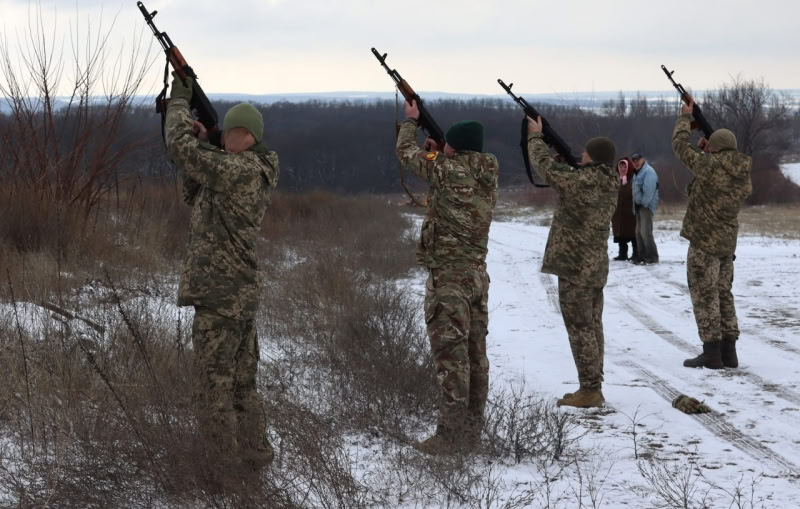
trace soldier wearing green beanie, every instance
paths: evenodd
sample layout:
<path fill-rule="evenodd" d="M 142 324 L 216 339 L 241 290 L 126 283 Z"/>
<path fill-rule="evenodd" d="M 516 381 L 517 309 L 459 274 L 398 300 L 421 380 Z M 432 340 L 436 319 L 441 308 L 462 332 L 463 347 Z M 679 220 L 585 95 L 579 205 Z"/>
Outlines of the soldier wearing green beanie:
<path fill-rule="evenodd" d="M 229 109 L 224 118 L 223 123 L 223 133 L 229 132 L 231 129 L 240 128 L 244 128 L 253 136 L 255 143 L 261 143 L 263 134 L 263 118 L 261 113 L 253 106 L 247 103 L 240 103 Z"/>
<path fill-rule="evenodd" d="M 462 150 L 478 152 L 483 152 L 483 144 L 484 132 L 483 125 L 476 121 L 461 121 L 452 125 L 448 130 L 445 136 L 446 141 L 451 147 L 457 151 Z"/>
<path fill-rule="evenodd" d="M 699 148 L 690 144 L 691 122 L 694 104 L 683 106 L 674 128 L 672 140 L 673 151 L 696 178 L 690 186 L 689 199 L 680 235 L 689 240 L 687 259 L 687 277 L 691 300 L 703 352 L 696 357 L 684 361 L 684 367 L 716 369 L 738 367 L 736 343 L 740 334 L 732 292 L 735 252 L 738 234 L 738 215 L 744 200 L 752 193 L 751 172 L 752 157 L 737 151 L 737 139 L 729 129 L 716 129 L 707 140 L 701 137 Z"/>
<path fill-rule="evenodd" d="M 608 264 L 607 242 L 611 220 L 616 208 L 620 180 L 614 165 L 616 154 L 614 142 L 605 137 L 592 138 L 587 142 L 578 169 L 555 161 L 543 139 L 541 118 L 534 119 L 528 118 L 528 155 L 536 170 L 557 193 L 559 198 L 555 209 L 540 271 L 558 276 L 559 302 L 579 380 L 579 390 L 565 395 L 557 401 L 557 406 L 590 407 L 601 407 L 605 404 L 602 390 L 604 357 L 603 312 L 603 290 L 607 280 Z"/>
<path fill-rule="evenodd" d="M 265 406 L 256 388 L 259 349 L 254 320 L 263 286 L 263 275 L 259 269 L 256 245 L 272 188 L 276 186 L 279 174 L 278 156 L 263 145 L 263 118 L 256 108 L 248 104 L 235 105 L 223 118 L 223 150 L 209 143 L 205 127 L 193 119 L 189 106 L 192 90 L 191 77 L 184 83 L 177 78 L 173 81 L 165 128 L 167 148 L 172 160 L 184 171 L 184 201 L 192 207 L 190 236 L 178 291 L 178 305 L 195 307 L 192 328 L 194 376 L 194 400 L 200 434 L 214 472 L 212 482 L 239 477 L 255 480 L 260 479 L 260 472 L 273 460 L 273 450 L 267 439 Z M 223 486 L 219 489 L 234 490 L 240 486 Z"/>
<path fill-rule="evenodd" d="M 474 120 L 455 123 L 446 133 L 444 147 L 434 147 L 434 140 L 426 139 L 424 151 L 417 147 L 418 110 L 415 103 L 406 104 L 406 120 L 401 126 L 397 140 L 396 153 L 401 164 L 430 183 L 428 208 L 417 250 L 417 262 L 428 270 L 425 297 L 425 318 L 440 387 L 439 413 L 435 434 L 413 446 L 423 453 L 435 455 L 471 450 L 480 442 L 489 383 L 489 363 L 486 351 L 489 282 L 485 261 L 488 249 L 488 235 L 497 195 L 499 165 L 495 155 L 483 152 L 483 126 Z"/>

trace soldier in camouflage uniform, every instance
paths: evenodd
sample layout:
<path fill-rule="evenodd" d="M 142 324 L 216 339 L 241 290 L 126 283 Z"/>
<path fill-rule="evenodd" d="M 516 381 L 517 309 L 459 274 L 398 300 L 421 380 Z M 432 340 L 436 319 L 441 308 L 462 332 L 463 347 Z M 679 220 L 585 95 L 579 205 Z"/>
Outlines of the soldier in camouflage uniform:
<path fill-rule="evenodd" d="M 446 454 L 461 448 L 469 449 L 478 443 L 483 423 L 484 408 L 487 400 L 489 363 L 486 352 L 486 339 L 488 324 L 488 296 L 489 280 L 485 263 L 490 225 L 497 195 L 499 165 L 495 155 L 483 152 L 483 126 L 471 121 L 455 123 L 447 132 L 445 145 L 441 151 L 423 151 L 417 147 L 418 110 L 415 103 L 406 104 L 406 120 L 400 128 L 396 149 L 399 162 L 430 183 L 428 206 L 417 251 L 417 262 L 429 270 L 425 298 L 425 318 L 441 390 L 438 424 L 434 435 L 414 447 L 427 454 Z M 426 140 L 426 148 L 432 148 L 432 140 Z"/>
<path fill-rule="evenodd" d="M 174 79 L 164 128 L 170 157 L 184 172 L 184 201 L 192 206 L 191 229 L 186 257 L 180 279 L 178 305 L 194 306 L 195 314 L 192 329 L 195 375 L 195 400 L 202 434 L 210 449 L 256 472 L 272 461 L 273 451 L 266 438 L 266 418 L 263 402 L 256 389 L 259 349 L 254 320 L 263 284 L 263 276 L 258 267 L 256 245 L 271 190 L 276 186 L 279 174 L 278 157 L 262 144 L 263 120 L 259 111 L 249 104 L 239 104 L 230 109 L 223 121 L 223 150 L 210 144 L 204 127 L 193 119 L 188 105 L 193 91 L 191 78 L 185 86 L 180 79 Z"/>
<path fill-rule="evenodd" d="M 689 192 L 689 201 L 680 234 L 690 241 L 687 262 L 687 278 L 699 335 L 703 343 L 703 353 L 695 358 L 685 360 L 684 366 L 716 369 L 739 366 L 735 347 L 739 332 L 732 291 L 734 254 L 737 242 L 738 226 L 738 214 L 744 201 L 752 193 L 751 174 L 751 158 L 737 151 L 736 135 L 726 129 L 717 129 L 708 140 L 700 139 L 700 150 L 690 144 L 692 106 L 684 105 L 674 128 L 672 142 L 674 153 L 695 176 Z"/>
<path fill-rule="evenodd" d="M 607 138 L 593 138 L 587 142 L 578 168 L 554 161 L 542 136 L 541 117 L 535 120 L 528 118 L 528 148 L 530 160 L 538 172 L 558 194 L 558 202 L 554 213 L 543 260 L 542 272 L 558 275 L 559 301 L 579 379 L 579 391 L 566 394 L 557 402 L 558 406 L 601 407 L 605 403 L 602 392 L 604 344 L 602 317 L 603 305 L 603 289 L 607 281 L 608 265 L 607 241 L 609 236 L 609 226 L 616 207 L 620 180 L 614 167 L 616 146 Z"/>

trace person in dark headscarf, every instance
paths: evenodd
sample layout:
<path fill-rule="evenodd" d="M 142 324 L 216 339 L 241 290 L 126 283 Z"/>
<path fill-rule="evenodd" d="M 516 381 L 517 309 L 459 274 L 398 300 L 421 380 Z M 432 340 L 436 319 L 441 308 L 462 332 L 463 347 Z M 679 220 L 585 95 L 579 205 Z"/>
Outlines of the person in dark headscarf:
<path fill-rule="evenodd" d="M 619 245 L 619 255 L 612 260 L 620 261 L 624 261 L 628 260 L 628 243 L 632 243 L 632 259 L 637 259 L 637 246 L 635 232 L 636 221 L 633 209 L 632 179 L 630 174 L 633 168 L 633 164 L 629 156 L 619 160 L 617 164 L 617 170 L 620 176 L 621 182 L 621 186 L 619 190 L 617 204 L 612 220 L 613 242 Z"/>

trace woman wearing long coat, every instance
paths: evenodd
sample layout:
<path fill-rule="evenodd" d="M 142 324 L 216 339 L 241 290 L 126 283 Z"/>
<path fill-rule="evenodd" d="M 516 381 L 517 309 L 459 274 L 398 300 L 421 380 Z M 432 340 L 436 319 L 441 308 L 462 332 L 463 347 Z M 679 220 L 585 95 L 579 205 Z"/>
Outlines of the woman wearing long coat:
<path fill-rule="evenodd" d="M 614 241 L 619 245 L 619 255 L 613 259 L 619 261 L 624 261 L 628 259 L 628 243 L 632 243 L 632 258 L 637 259 L 637 249 L 635 237 L 635 229 L 636 221 L 633 211 L 632 178 L 629 177 L 633 170 L 633 165 L 630 158 L 626 157 L 618 160 L 617 167 L 621 181 L 621 185 L 619 189 L 617 205 L 612 220 L 612 229 Z"/>

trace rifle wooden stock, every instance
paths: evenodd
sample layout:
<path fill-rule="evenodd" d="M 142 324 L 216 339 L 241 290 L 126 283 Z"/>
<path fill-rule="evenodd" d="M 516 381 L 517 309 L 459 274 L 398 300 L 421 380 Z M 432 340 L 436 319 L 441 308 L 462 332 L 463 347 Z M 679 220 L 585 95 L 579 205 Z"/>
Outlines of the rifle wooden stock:
<path fill-rule="evenodd" d="M 419 112 L 418 125 L 426 132 L 428 137 L 432 138 L 440 147 L 444 147 L 446 142 L 443 132 L 426 108 L 423 101 L 408 83 L 407 81 L 403 79 L 397 71 L 389 67 L 386 62 L 386 54 L 381 55 L 374 47 L 370 50 L 395 83 L 398 90 L 410 105 L 412 101 L 416 101 Z"/>
<path fill-rule="evenodd" d="M 401 94 L 409 104 L 413 101 L 418 97 L 416 93 L 408 83 L 404 79 L 398 84 L 398 88 Z"/>
<path fill-rule="evenodd" d="M 183 67 L 189 67 L 185 59 L 177 47 L 173 46 L 168 53 L 168 58 L 170 63 L 172 67 L 176 72 L 182 81 L 186 80 L 187 75 Z"/>
<path fill-rule="evenodd" d="M 196 112 L 198 119 L 205 127 L 210 134 L 218 133 L 218 115 L 210 101 L 197 80 L 197 75 L 188 64 L 181 52 L 172 42 L 167 34 L 158 30 L 153 20 L 158 11 L 149 12 L 142 2 L 138 0 L 137 5 L 149 27 L 165 52 L 168 64 L 175 72 L 181 81 L 186 82 L 187 78 L 192 78 L 193 82 L 192 91 L 192 96 L 190 100 L 190 109 Z M 162 131 L 165 120 L 164 116 L 168 102 L 166 98 L 166 92 L 168 87 L 167 76 L 168 66 L 165 70 L 164 87 L 156 100 L 156 111 L 162 114 Z"/>

